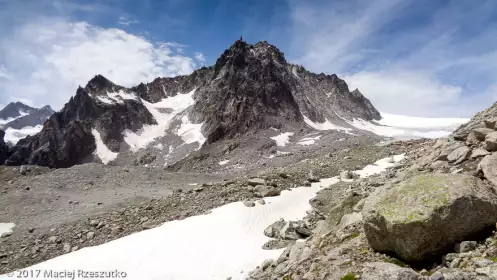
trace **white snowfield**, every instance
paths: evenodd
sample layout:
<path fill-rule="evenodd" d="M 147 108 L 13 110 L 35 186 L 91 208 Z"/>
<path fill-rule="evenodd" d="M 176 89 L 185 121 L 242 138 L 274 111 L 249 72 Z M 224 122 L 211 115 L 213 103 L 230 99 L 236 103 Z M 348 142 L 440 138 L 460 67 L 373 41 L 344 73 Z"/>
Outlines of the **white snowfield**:
<path fill-rule="evenodd" d="M 81 271 L 116 271 L 125 273 L 127 280 L 207 280 L 211 279 L 224 280 L 230 277 L 234 279 L 246 279 L 250 272 L 267 259 L 279 257 L 283 250 L 262 250 L 263 244 L 269 240 L 263 233 L 265 228 L 279 219 L 294 220 L 303 218 L 310 207 L 309 200 L 314 197 L 319 190 L 341 181 L 336 176 L 313 184 L 309 187 L 296 188 L 289 191 L 283 191 L 279 197 L 265 198 L 267 204 L 248 208 L 241 202 L 236 202 L 214 209 L 210 214 L 191 217 L 183 220 L 168 222 L 156 228 L 133 234 L 98 246 L 85 248 L 27 268 L 32 271 L 73 271 L 77 274 Z M 358 172 L 363 177 L 380 172 L 394 165 L 394 161 L 401 161 L 405 155 L 399 155 L 392 158 L 380 160 Z M 4 280 L 12 279 L 3 274 L 0 279 Z"/>
<path fill-rule="evenodd" d="M 342 120 L 355 128 L 372 132 L 378 135 L 401 139 L 424 138 L 436 138 L 448 136 L 451 133 L 459 126 L 469 121 L 469 118 L 432 118 L 414 117 L 390 114 L 386 113 L 381 113 L 382 119 L 374 122 L 360 119 L 355 119 L 351 121 L 344 118 Z M 304 115 L 304 121 L 311 127 L 317 130 L 335 130 L 344 132 L 351 134 L 352 129 L 339 126 L 334 124 L 327 120 L 323 123 L 314 123 Z"/>
<path fill-rule="evenodd" d="M 382 119 L 376 123 L 356 119 L 352 122 L 348 122 L 357 128 L 370 131 L 376 134 L 400 139 L 419 138 L 433 138 L 446 137 L 461 125 L 469 121 L 467 118 L 432 118 L 414 117 L 390 114 L 386 113 L 381 113 Z"/>
<path fill-rule="evenodd" d="M 132 151 L 135 152 L 147 146 L 157 138 L 165 136 L 166 132 L 175 116 L 194 104 L 193 96 L 195 89 L 190 92 L 185 94 L 178 93 L 178 94 L 174 96 L 166 98 L 156 103 L 150 103 L 144 100 L 141 100 L 145 106 L 152 115 L 156 121 L 158 125 L 145 125 L 139 132 L 125 131 L 124 141 L 130 146 Z M 199 141 L 205 141 L 204 138 L 200 138 L 197 131 L 202 124 L 195 126 L 190 126 L 186 118 L 185 128 L 181 131 L 188 134 L 183 136 L 184 139 Z M 195 130 L 192 132 L 189 130 Z"/>

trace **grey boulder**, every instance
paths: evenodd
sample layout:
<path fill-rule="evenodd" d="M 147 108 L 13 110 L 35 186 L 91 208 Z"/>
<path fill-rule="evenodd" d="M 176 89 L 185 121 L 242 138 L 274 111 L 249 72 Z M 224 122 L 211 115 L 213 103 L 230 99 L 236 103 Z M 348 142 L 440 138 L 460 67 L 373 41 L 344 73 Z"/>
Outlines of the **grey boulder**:
<path fill-rule="evenodd" d="M 495 154 L 488 155 L 483 158 L 480 162 L 478 166 L 478 169 L 482 171 L 485 178 L 489 181 L 495 186 L 497 186 L 497 153 L 493 153 Z"/>
<path fill-rule="evenodd" d="M 497 195 L 492 186 L 475 177 L 461 174 L 422 174 L 413 176 L 393 186 L 380 188 L 367 198 L 363 211 L 365 234 L 370 245 L 373 249 L 384 252 L 392 252 L 405 261 L 417 262 L 441 255 L 454 246 L 458 242 L 485 229 L 495 225 L 495 218 L 497 214 Z"/>
<path fill-rule="evenodd" d="M 466 146 L 461 146 L 463 147 L 460 147 L 451 152 L 447 157 L 448 162 L 458 164 L 462 162 L 467 159 L 470 155 L 471 153 L 471 149 Z"/>
<path fill-rule="evenodd" d="M 497 132 L 493 132 L 488 134 L 487 134 L 485 138 L 484 146 L 486 150 L 491 152 L 496 151 L 497 151 Z"/>

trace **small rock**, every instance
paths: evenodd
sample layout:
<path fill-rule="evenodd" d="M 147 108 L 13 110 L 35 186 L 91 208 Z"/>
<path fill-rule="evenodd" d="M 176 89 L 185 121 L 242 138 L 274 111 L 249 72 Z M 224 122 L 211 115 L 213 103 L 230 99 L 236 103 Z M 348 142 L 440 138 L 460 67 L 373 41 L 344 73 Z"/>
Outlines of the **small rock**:
<path fill-rule="evenodd" d="M 199 188 L 195 188 L 194 191 L 196 192 L 200 192 L 204 190 L 204 188 L 202 187 L 197 187 Z"/>
<path fill-rule="evenodd" d="M 264 184 L 266 183 L 264 179 L 258 178 L 252 178 L 248 180 L 247 183 L 252 186 L 262 185 L 266 185 Z"/>
<path fill-rule="evenodd" d="M 75 246 L 71 248 L 71 252 L 74 252 L 78 250 L 80 248 L 77 246 Z"/>
<path fill-rule="evenodd" d="M 475 250 L 478 245 L 479 244 L 475 241 L 463 241 L 455 246 L 455 251 L 458 253 L 463 253 Z"/>
<path fill-rule="evenodd" d="M 94 238 L 95 234 L 94 232 L 90 231 L 86 234 L 86 239 L 90 240 Z"/>
<path fill-rule="evenodd" d="M 97 220 L 92 220 L 89 222 L 90 226 L 94 226 L 95 227 L 99 225 L 99 221 Z"/>
<path fill-rule="evenodd" d="M 63 251 L 66 253 L 69 253 L 71 250 L 71 245 L 68 243 L 64 243 L 63 247 Z"/>
<path fill-rule="evenodd" d="M 313 182 L 319 182 L 319 178 L 318 178 L 314 175 L 312 170 L 310 170 L 308 176 L 307 181 L 312 183 Z"/>
<path fill-rule="evenodd" d="M 429 280 L 445 280 L 445 278 L 441 272 L 438 271 L 434 273 L 429 277 Z"/>
<path fill-rule="evenodd" d="M 144 229 L 150 229 L 155 227 L 155 225 L 152 221 L 149 221 L 145 222 L 140 226 Z"/>
<path fill-rule="evenodd" d="M 493 129 L 485 128 L 477 128 L 473 130 L 473 132 L 476 138 L 480 141 L 484 141 L 486 136 L 494 131 Z"/>
<path fill-rule="evenodd" d="M 269 197 L 276 196 L 280 195 L 281 191 L 279 189 L 269 186 L 261 185 L 257 185 L 259 186 L 254 187 L 253 191 L 261 197 Z"/>
<path fill-rule="evenodd" d="M 340 174 L 341 179 L 350 180 L 350 179 L 354 179 L 358 178 L 358 175 L 355 173 L 351 171 L 347 170 L 346 171 L 342 171 Z"/>
<path fill-rule="evenodd" d="M 471 259 L 475 267 L 480 267 L 478 268 L 490 266 L 494 264 L 495 263 L 491 260 L 484 258 L 480 257 L 476 257 L 476 258 Z"/>
<path fill-rule="evenodd" d="M 458 164 L 462 162 L 468 158 L 471 152 L 471 149 L 466 146 L 461 146 L 463 147 L 460 147 L 451 152 L 447 157 L 448 162 Z"/>
<path fill-rule="evenodd" d="M 6 238 L 11 236 L 12 234 L 12 232 L 8 231 L 10 232 L 5 232 L 0 235 L 1 238 Z"/>
<path fill-rule="evenodd" d="M 485 156 L 490 154 L 491 153 L 485 150 L 480 148 L 477 148 L 473 150 L 470 157 L 471 159 L 475 159 L 476 158 Z"/>
<path fill-rule="evenodd" d="M 354 212 L 352 213 L 343 215 L 341 219 L 339 224 L 339 228 L 344 228 L 347 226 L 357 222 L 362 221 L 363 218 L 361 213 Z"/>
<path fill-rule="evenodd" d="M 495 130 L 496 123 L 497 119 L 493 118 L 485 120 L 484 121 L 485 127 L 490 129 Z"/>
<path fill-rule="evenodd" d="M 485 156 L 480 162 L 478 166 L 478 170 L 481 170 L 485 178 L 489 181 L 495 186 L 497 186 L 497 153 L 493 153 L 493 154 Z"/>
<path fill-rule="evenodd" d="M 262 205 L 265 205 L 266 204 L 264 199 L 259 199 L 261 200 L 257 200 L 257 204 L 258 203 Z"/>
<path fill-rule="evenodd" d="M 486 150 L 490 152 L 497 151 L 497 132 L 494 132 L 487 134 L 485 138 L 484 147 Z"/>
<path fill-rule="evenodd" d="M 20 171 L 21 175 L 26 175 L 27 173 L 28 171 L 29 173 L 30 169 L 28 166 L 23 165 L 20 167 Z"/>
<path fill-rule="evenodd" d="M 255 205 L 256 204 L 252 201 L 244 201 L 243 204 L 244 205 L 247 207 L 254 207 Z"/>
<path fill-rule="evenodd" d="M 52 236 L 48 238 L 48 241 L 51 243 L 57 243 L 58 239 L 58 237 L 56 236 Z"/>
<path fill-rule="evenodd" d="M 275 239 L 271 239 L 262 246 L 262 249 L 267 250 L 271 250 L 282 249 L 288 247 L 288 245 L 292 244 L 296 241 L 292 240 L 287 240 Z"/>

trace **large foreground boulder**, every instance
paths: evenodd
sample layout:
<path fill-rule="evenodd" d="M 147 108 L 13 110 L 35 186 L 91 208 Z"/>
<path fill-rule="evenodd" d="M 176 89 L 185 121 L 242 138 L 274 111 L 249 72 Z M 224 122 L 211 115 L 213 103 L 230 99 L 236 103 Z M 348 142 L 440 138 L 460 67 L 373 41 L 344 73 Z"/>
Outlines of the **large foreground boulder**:
<path fill-rule="evenodd" d="M 378 251 L 394 253 L 403 260 L 410 262 L 420 262 L 440 255 L 452 248 L 454 244 L 495 225 L 497 218 L 497 197 L 496 190 L 490 185 L 473 176 L 458 174 L 418 174 L 390 187 L 386 187 L 379 189 L 367 199 L 363 210 L 365 234 L 371 247 Z"/>

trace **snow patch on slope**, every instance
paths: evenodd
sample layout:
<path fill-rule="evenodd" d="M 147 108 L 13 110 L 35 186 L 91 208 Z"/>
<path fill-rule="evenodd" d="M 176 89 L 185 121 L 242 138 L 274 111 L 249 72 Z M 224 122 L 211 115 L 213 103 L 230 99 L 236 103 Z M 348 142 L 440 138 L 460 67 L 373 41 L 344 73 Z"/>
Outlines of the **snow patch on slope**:
<path fill-rule="evenodd" d="M 321 137 L 321 135 L 317 135 L 319 136 L 311 137 L 306 137 L 301 139 L 297 144 L 302 145 L 311 145 L 315 144 L 315 141 L 320 139 Z"/>
<path fill-rule="evenodd" d="M 309 117 L 304 116 L 304 122 L 311 127 L 317 130 L 336 130 L 341 131 L 348 132 L 352 131 L 352 129 L 339 126 L 332 123 L 327 119 L 325 119 L 325 122 L 321 123 L 315 123 L 308 118 Z"/>
<path fill-rule="evenodd" d="M 13 228 L 14 228 L 15 224 L 13 223 L 0 223 L 0 237 L 3 234 L 7 233 L 11 233 Z"/>
<path fill-rule="evenodd" d="M 13 144 L 15 144 L 20 140 L 28 136 L 31 136 L 36 134 L 42 130 L 43 126 L 44 125 L 39 125 L 32 127 L 33 126 L 28 126 L 24 127 L 21 129 L 16 129 L 9 127 L 5 130 L 5 134 L 4 138 L 5 142 L 9 142 Z"/>
<path fill-rule="evenodd" d="M 115 105 L 116 103 L 120 104 L 124 104 L 124 100 L 133 100 L 137 101 L 139 100 L 137 96 L 136 95 L 131 93 L 127 93 L 122 90 L 117 91 L 119 92 L 106 92 L 106 95 L 97 95 L 96 98 L 102 102 L 111 105 Z"/>
<path fill-rule="evenodd" d="M 269 137 L 277 143 L 277 146 L 283 147 L 290 142 L 289 141 L 289 137 L 293 135 L 295 133 L 289 132 L 285 132 L 273 137 Z"/>
<path fill-rule="evenodd" d="M 198 149 L 200 149 L 206 140 L 201 131 L 201 130 L 203 123 L 195 124 L 191 123 L 186 115 L 182 117 L 182 123 L 178 130 L 177 131 L 178 136 L 180 136 L 185 143 L 188 144 L 196 142 L 199 144 Z"/>
<path fill-rule="evenodd" d="M 24 116 L 29 115 L 29 114 L 30 113 L 20 110 L 18 112 L 19 115 L 18 116 L 5 119 L 0 119 L 0 125 L 3 125 L 15 120 Z"/>
<path fill-rule="evenodd" d="M 135 152 L 145 147 L 156 139 L 165 136 L 166 131 L 174 117 L 195 103 L 194 102 L 193 96 L 195 89 L 190 92 L 185 94 L 178 93 L 176 96 L 168 97 L 156 103 L 150 103 L 142 99 L 141 101 L 152 115 L 156 121 L 158 125 L 144 125 L 142 129 L 137 132 L 125 131 L 124 140 L 130 147 L 131 151 Z"/>
<path fill-rule="evenodd" d="M 263 234 L 265 228 L 281 218 L 288 220 L 295 220 L 303 218 L 311 207 L 309 201 L 319 190 L 341 181 L 336 176 L 314 183 L 309 187 L 294 188 L 290 191 L 282 191 L 281 196 L 266 198 L 266 205 L 258 204 L 254 207 L 245 207 L 242 202 L 231 203 L 212 210 L 210 214 L 191 217 L 186 219 L 168 222 L 158 227 L 140 232 L 97 246 L 84 248 L 30 267 L 29 270 L 51 270 L 64 271 L 71 270 L 102 271 L 115 270 L 127 272 L 127 280 L 167 280 L 180 279 L 184 280 L 213 279 L 246 279 L 251 271 L 268 259 L 275 259 L 280 256 L 284 249 L 276 250 L 263 250 L 262 245 L 270 239 Z M 377 161 L 373 167 L 366 167 L 365 170 L 382 171 L 394 165 L 390 160 Z M 5 274 L 0 279 L 10 279 Z M 395 160 L 400 160 L 404 156 L 397 156 Z M 191 269 L 193 263 L 196 269 Z"/>
<path fill-rule="evenodd" d="M 107 164 L 112 161 L 116 159 L 118 155 L 118 153 L 112 152 L 103 142 L 100 134 L 96 129 L 92 129 L 92 135 L 94 136 L 96 145 L 96 148 L 93 154 L 99 157 L 103 164 Z"/>
<path fill-rule="evenodd" d="M 230 161 L 228 160 L 222 160 L 224 161 L 220 161 L 218 164 L 222 166 L 228 163 Z"/>

